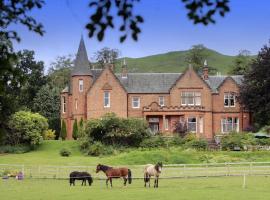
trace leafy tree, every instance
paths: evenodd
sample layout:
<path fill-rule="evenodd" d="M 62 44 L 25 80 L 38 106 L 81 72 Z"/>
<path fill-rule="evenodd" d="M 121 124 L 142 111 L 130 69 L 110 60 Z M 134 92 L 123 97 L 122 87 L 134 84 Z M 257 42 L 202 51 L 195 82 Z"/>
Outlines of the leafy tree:
<path fill-rule="evenodd" d="M 21 91 L 19 101 L 20 99 L 20 105 L 22 105 L 30 109 L 32 109 L 33 104 L 33 100 L 37 93 L 40 89 L 46 82 L 46 78 L 44 74 L 44 63 L 41 61 L 36 61 L 34 58 L 34 51 L 24 50 L 23 51 L 19 51 L 17 55 L 18 60 L 16 66 L 16 67 L 19 71 L 19 74 L 24 81 L 23 85 L 21 87 Z"/>
<path fill-rule="evenodd" d="M 134 14 L 134 5 L 140 0 L 90 0 L 89 6 L 93 11 L 90 16 L 90 20 L 86 26 L 89 32 L 89 37 L 93 37 L 96 36 L 99 41 L 103 40 L 105 32 L 108 28 L 115 28 L 115 24 L 114 19 L 119 18 L 117 21 L 121 20 L 122 22 L 120 25 L 119 30 L 122 34 L 120 37 L 120 42 L 124 42 L 129 35 L 131 35 L 132 39 L 136 41 L 138 40 L 138 35 L 141 31 L 139 25 L 145 21 L 142 16 Z M 182 0 L 183 3 L 188 11 L 187 15 L 190 20 L 195 24 L 202 24 L 207 25 L 211 23 L 215 23 L 215 18 L 217 14 L 224 17 L 226 13 L 230 11 L 229 4 L 229 0 Z M 117 16 L 113 16 L 116 10 Z"/>
<path fill-rule="evenodd" d="M 246 109 L 250 110 L 253 114 L 254 119 L 256 123 L 261 126 L 265 125 L 270 124 L 270 66 L 270 40 L 268 45 L 264 45 L 260 51 L 256 59 L 253 60 L 250 66 L 250 68 L 244 76 L 244 79 L 240 89 L 240 100 Z"/>
<path fill-rule="evenodd" d="M 60 114 L 59 109 L 60 111 L 60 91 L 57 87 L 53 87 L 47 84 L 42 87 L 41 88 L 34 99 L 33 104 L 33 109 L 34 111 L 39 113 L 46 117 L 48 120 L 50 130 L 51 129 L 55 130 L 56 132 L 56 137 L 58 138 L 60 133 L 61 125 Z"/>
<path fill-rule="evenodd" d="M 248 70 L 249 65 L 251 61 L 250 52 L 247 50 L 241 50 L 237 56 L 234 60 L 233 62 L 233 66 L 230 72 L 230 74 L 241 75 L 245 74 Z"/>
<path fill-rule="evenodd" d="M 37 113 L 33 113 L 25 111 L 19 111 L 12 115 L 9 121 L 9 125 L 10 131 L 8 135 L 7 133 L 7 142 L 12 145 L 24 144 L 28 144 L 32 146 L 34 146 L 39 145 L 42 141 L 42 136 L 44 132 L 48 129 L 48 126 L 47 119 L 41 115 Z"/>
<path fill-rule="evenodd" d="M 201 44 L 197 44 L 199 45 L 193 45 L 191 49 L 189 51 L 185 58 L 186 62 L 190 64 L 191 64 L 195 71 L 199 71 L 203 66 L 204 65 L 204 61 L 207 59 L 208 55 L 208 54 L 207 50 L 205 46 Z"/>
<path fill-rule="evenodd" d="M 104 68 L 106 63 L 115 64 L 116 64 L 117 58 L 118 58 L 120 54 L 119 50 L 115 49 L 111 49 L 107 47 L 105 47 L 100 50 L 96 52 L 95 51 L 94 57 L 97 62 L 98 69 L 99 68 Z"/>
<path fill-rule="evenodd" d="M 61 136 L 62 140 L 65 140 L 67 135 L 66 124 L 64 120 L 62 120 L 61 127 L 60 138 Z"/>
<path fill-rule="evenodd" d="M 76 118 L 73 124 L 73 130 L 72 135 L 75 140 L 77 140 L 78 136 L 78 125 L 77 120 Z"/>

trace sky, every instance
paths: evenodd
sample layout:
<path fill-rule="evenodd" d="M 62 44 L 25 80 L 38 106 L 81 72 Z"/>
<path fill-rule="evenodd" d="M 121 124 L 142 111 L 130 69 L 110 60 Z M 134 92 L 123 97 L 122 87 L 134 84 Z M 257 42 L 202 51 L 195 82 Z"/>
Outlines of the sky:
<path fill-rule="evenodd" d="M 120 34 L 117 29 L 107 31 L 103 42 L 98 42 L 96 38 L 88 38 L 85 26 L 89 20 L 91 11 L 88 6 L 89 0 L 45 0 L 45 5 L 39 10 L 35 10 L 30 13 L 35 19 L 43 24 L 45 31 L 44 36 L 40 36 L 19 25 L 12 26 L 18 33 L 22 40 L 14 45 L 15 50 L 29 49 L 35 51 L 36 59 L 44 61 L 47 69 L 57 56 L 62 56 L 70 54 L 76 54 L 81 36 L 84 37 L 89 59 L 93 61 L 94 53 L 104 47 L 120 49 L 121 57 L 141 57 L 174 51 L 191 49 L 192 45 L 203 44 L 208 48 L 213 49 L 225 55 L 237 55 L 239 51 L 244 49 L 248 50 L 253 54 L 257 54 L 261 47 L 269 41 L 270 37 L 270 0 L 231 0 L 230 5 L 231 10 L 224 18 L 218 17 L 217 23 L 206 26 L 200 25 L 194 25 L 187 17 L 187 12 L 181 0 L 140 0 L 140 2 L 135 4 L 135 13 L 141 15 L 145 21 L 141 26 L 142 32 L 139 36 L 137 43 L 130 38 L 123 43 L 119 43 Z"/>

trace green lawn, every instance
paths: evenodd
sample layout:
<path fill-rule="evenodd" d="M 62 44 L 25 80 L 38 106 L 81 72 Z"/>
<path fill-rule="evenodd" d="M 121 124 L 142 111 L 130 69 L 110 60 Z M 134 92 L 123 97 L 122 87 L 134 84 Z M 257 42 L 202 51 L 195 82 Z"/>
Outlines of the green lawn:
<path fill-rule="evenodd" d="M 37 165 L 95 165 L 98 163 L 104 163 L 110 165 L 139 165 L 149 163 L 154 163 L 158 161 L 162 161 L 167 164 L 196 163 L 214 163 L 255 161 L 265 162 L 266 161 L 270 161 L 270 151 L 242 152 L 233 152 L 217 151 L 211 152 L 201 151 L 197 151 L 189 149 L 175 148 L 150 150 L 136 149 L 128 149 L 122 152 L 116 150 L 115 155 L 99 157 L 92 157 L 83 155 L 79 150 L 79 145 L 77 141 L 45 141 L 37 150 L 22 154 L 12 154 L 0 155 L 0 164 L 14 164 Z M 59 150 L 64 147 L 70 149 L 72 153 L 70 157 L 61 157 L 59 154 Z"/>
<path fill-rule="evenodd" d="M 143 188 L 143 180 L 135 180 L 132 184 L 125 187 L 122 186 L 122 180 L 113 180 L 114 187 L 107 189 L 104 181 L 95 181 L 91 187 L 87 186 L 81 186 L 79 181 L 75 187 L 70 187 L 67 180 L 49 180 L 27 179 L 22 181 L 10 180 L 0 180 L 1 200 L 27 200 L 31 199 L 40 200 L 54 199 L 61 200 L 85 199 L 90 200 L 106 199 L 107 200 L 138 200 L 142 199 L 147 200 L 165 200 L 201 200 L 205 199 L 210 200 L 231 200 L 235 199 L 240 200 L 269 200 L 270 177 L 250 177 L 248 176 L 246 180 L 246 188 L 242 188 L 243 181 L 242 177 L 203 178 L 189 179 L 182 179 L 160 180 L 158 189 L 150 188 Z"/>

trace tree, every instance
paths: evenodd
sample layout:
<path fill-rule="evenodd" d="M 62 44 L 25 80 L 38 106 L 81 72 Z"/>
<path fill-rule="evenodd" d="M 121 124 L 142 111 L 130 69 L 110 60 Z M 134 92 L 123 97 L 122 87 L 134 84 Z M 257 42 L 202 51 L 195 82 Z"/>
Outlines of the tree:
<path fill-rule="evenodd" d="M 120 51 L 116 49 L 111 49 L 107 47 L 105 47 L 100 50 L 94 53 L 95 60 L 97 61 L 98 68 L 104 68 L 106 63 L 114 64 L 115 66 L 118 56 L 119 58 L 120 52 Z"/>
<path fill-rule="evenodd" d="M 250 68 L 244 76 L 243 82 L 240 88 L 240 102 L 244 105 L 246 109 L 250 110 L 253 114 L 254 119 L 256 123 L 260 126 L 270 124 L 270 66 L 270 40 L 268 45 L 264 45 L 260 51 L 256 59 L 251 62 Z"/>
<path fill-rule="evenodd" d="M 51 129 L 55 130 L 56 132 L 56 137 L 58 138 L 60 134 L 61 125 L 60 114 L 59 109 L 60 111 L 60 89 L 56 87 L 52 87 L 52 86 L 47 84 L 42 87 L 37 94 L 33 101 L 33 109 L 34 111 L 39 113 L 44 116 L 48 119 L 49 127 Z"/>
<path fill-rule="evenodd" d="M 115 28 L 115 24 L 114 20 L 116 18 L 120 18 L 116 21 L 122 21 L 118 29 L 122 34 L 120 37 L 120 42 L 124 42 L 129 35 L 131 35 L 132 39 L 136 41 L 138 40 L 138 35 L 141 31 L 139 25 L 145 21 L 142 16 L 134 14 L 134 6 L 136 2 L 139 2 L 139 0 L 91 0 L 89 6 L 93 11 L 90 16 L 90 20 L 86 26 L 87 31 L 88 30 L 90 38 L 96 36 L 99 41 L 103 40 L 105 32 L 108 28 Z M 226 13 L 230 11 L 229 4 L 229 0 L 182 0 L 185 6 L 188 11 L 187 15 L 190 20 L 195 24 L 201 24 L 206 25 L 217 22 L 213 19 L 219 15 L 224 17 Z M 113 14 L 116 10 L 117 16 L 113 16 Z"/>
<path fill-rule="evenodd" d="M 72 135 L 75 140 L 77 140 L 78 136 L 78 125 L 77 120 L 76 118 L 73 124 L 73 130 Z"/>
<path fill-rule="evenodd" d="M 249 67 L 250 61 L 251 61 L 250 52 L 247 50 L 241 50 L 237 56 L 234 60 L 233 62 L 233 66 L 230 72 L 230 74 L 238 75 L 242 75 L 246 73 Z"/>
<path fill-rule="evenodd" d="M 19 96 L 20 105 L 24 106 L 32 110 L 33 102 L 33 100 L 40 89 L 46 82 L 46 78 L 44 74 L 44 63 L 41 61 L 36 61 L 34 58 L 34 51 L 25 50 L 17 52 L 17 56 L 18 60 L 16 64 L 16 68 L 20 71 L 18 75 L 20 75 L 24 81 L 21 87 L 20 98 Z"/>
<path fill-rule="evenodd" d="M 191 64 L 195 71 L 197 71 L 201 70 L 204 64 L 204 62 L 207 58 L 208 57 L 208 53 L 206 47 L 203 46 L 205 45 L 199 44 L 197 45 L 193 45 L 192 47 L 187 54 L 185 58 L 186 62 L 190 64 Z"/>
<path fill-rule="evenodd" d="M 66 123 L 63 119 L 61 125 L 61 127 L 60 138 L 61 136 L 62 140 L 65 140 L 67 136 Z"/>

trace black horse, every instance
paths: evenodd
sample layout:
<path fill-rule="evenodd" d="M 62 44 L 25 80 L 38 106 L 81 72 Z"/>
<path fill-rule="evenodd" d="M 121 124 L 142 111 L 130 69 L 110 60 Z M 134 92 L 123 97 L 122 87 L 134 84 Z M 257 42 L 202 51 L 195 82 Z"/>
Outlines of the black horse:
<path fill-rule="evenodd" d="M 75 180 L 82 180 L 82 184 L 80 185 L 85 185 L 86 187 L 86 180 L 88 181 L 89 187 L 93 182 L 93 180 L 91 176 L 88 172 L 82 172 L 74 171 L 70 173 L 70 177 L 69 181 L 70 183 L 70 187 L 71 185 L 75 186 Z"/>

